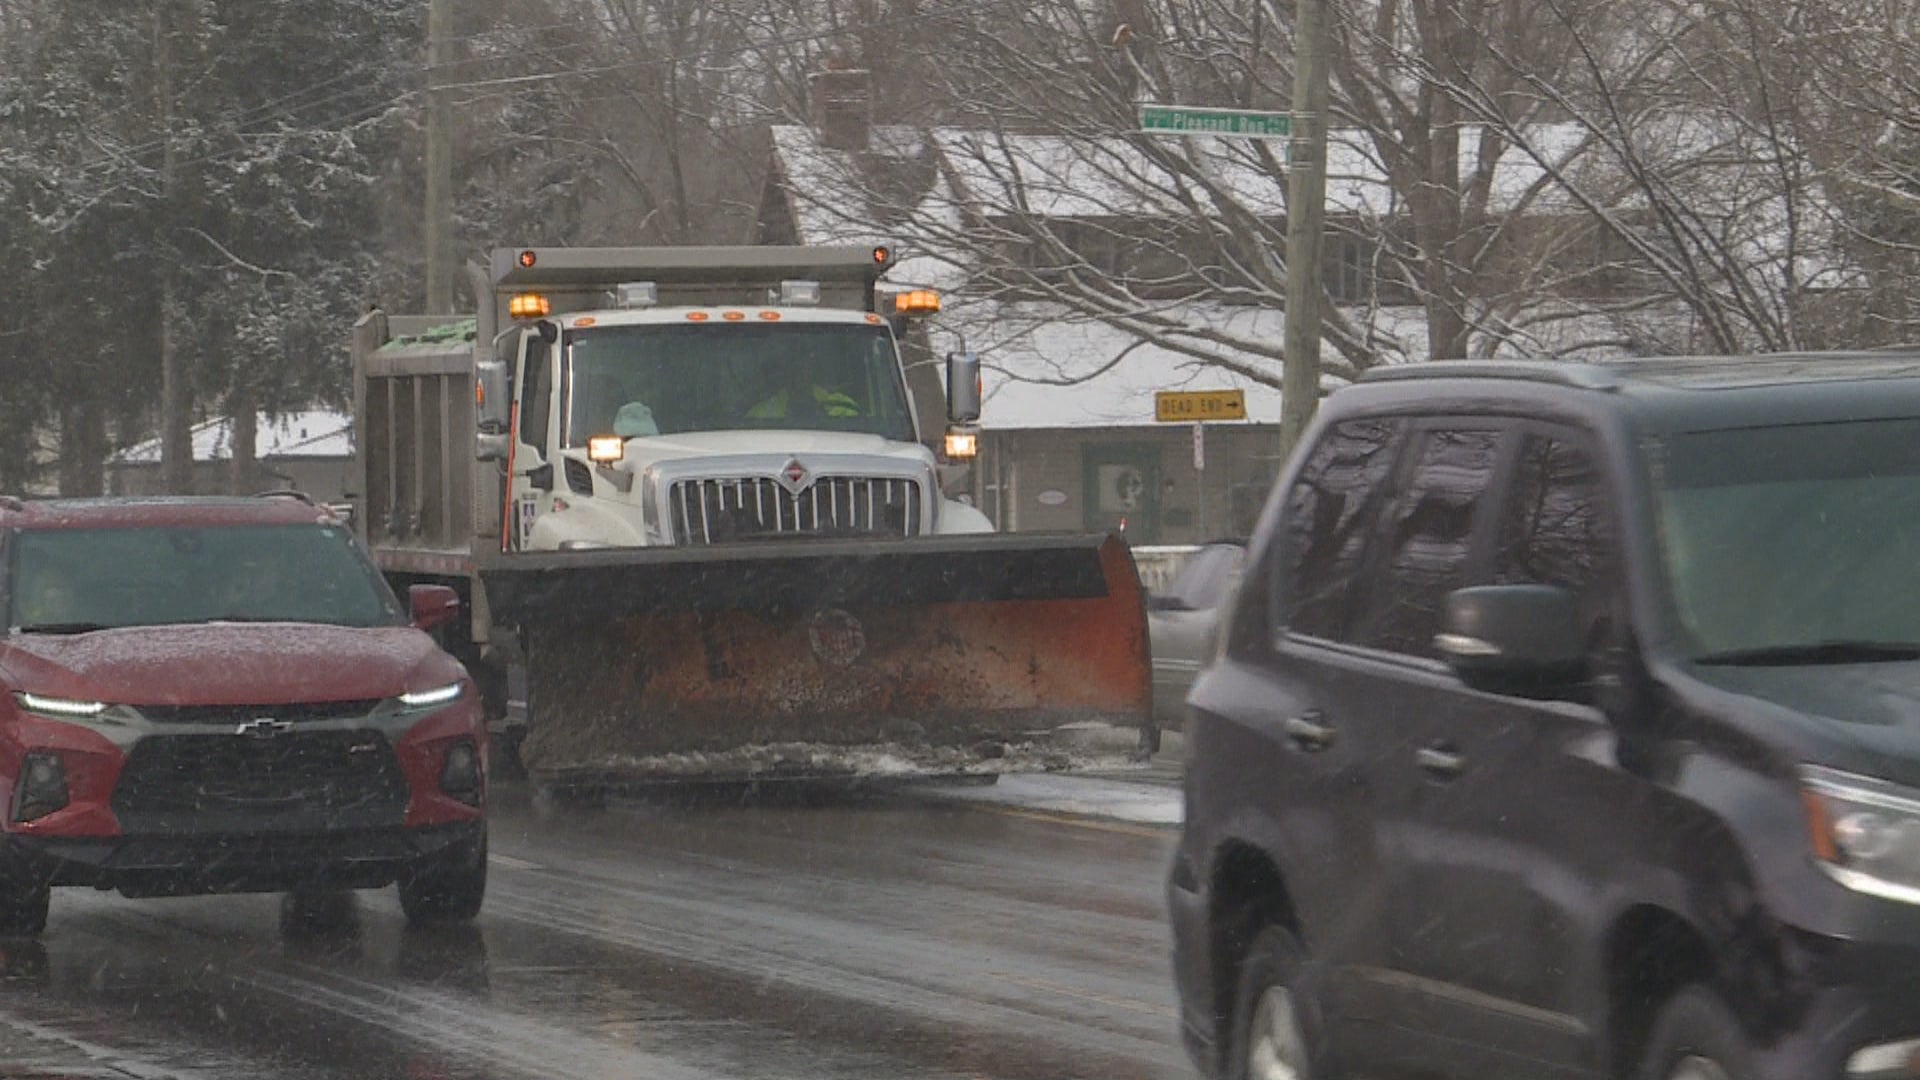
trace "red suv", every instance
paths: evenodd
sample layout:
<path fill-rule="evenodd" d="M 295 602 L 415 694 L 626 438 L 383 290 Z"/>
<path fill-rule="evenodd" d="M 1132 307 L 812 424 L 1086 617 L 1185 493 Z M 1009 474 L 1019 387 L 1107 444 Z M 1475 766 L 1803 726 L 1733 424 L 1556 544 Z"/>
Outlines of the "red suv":
<path fill-rule="evenodd" d="M 51 885 L 87 885 L 142 896 L 286 890 L 295 901 L 397 883 L 407 917 L 415 922 L 471 919 L 481 907 L 486 877 L 486 730 L 473 681 L 426 631 L 455 615 L 459 599 L 445 587 L 415 586 L 405 612 L 343 522 L 303 499 L 284 497 L 0 502 L 0 934 L 33 934 L 44 928 Z"/>

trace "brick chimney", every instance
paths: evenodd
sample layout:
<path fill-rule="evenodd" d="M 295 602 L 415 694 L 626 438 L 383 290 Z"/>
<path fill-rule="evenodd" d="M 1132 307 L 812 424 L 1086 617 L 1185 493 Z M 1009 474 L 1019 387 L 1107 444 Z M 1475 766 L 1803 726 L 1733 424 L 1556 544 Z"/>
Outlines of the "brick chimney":
<path fill-rule="evenodd" d="M 836 150 L 863 151 L 867 149 L 873 109 L 871 72 L 861 69 L 835 69 L 817 72 L 809 77 L 814 127 L 822 146 Z"/>

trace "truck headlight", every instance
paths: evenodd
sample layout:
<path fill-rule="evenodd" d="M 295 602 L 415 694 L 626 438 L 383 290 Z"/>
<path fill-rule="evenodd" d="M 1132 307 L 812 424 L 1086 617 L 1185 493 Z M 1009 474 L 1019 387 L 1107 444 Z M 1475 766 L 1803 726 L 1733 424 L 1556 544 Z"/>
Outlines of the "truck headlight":
<path fill-rule="evenodd" d="M 1824 871 L 1841 884 L 1856 891 L 1911 904 L 1920 904 L 1920 792 L 1877 779 L 1809 765 L 1802 769 L 1802 796 L 1815 858 Z"/>

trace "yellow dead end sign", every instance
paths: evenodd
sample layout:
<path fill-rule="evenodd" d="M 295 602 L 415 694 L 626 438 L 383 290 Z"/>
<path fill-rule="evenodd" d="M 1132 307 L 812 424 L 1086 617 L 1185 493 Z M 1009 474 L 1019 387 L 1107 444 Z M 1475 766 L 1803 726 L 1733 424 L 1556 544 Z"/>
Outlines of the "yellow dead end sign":
<path fill-rule="evenodd" d="M 1239 389 L 1197 391 L 1160 391 L 1155 393 L 1155 419 L 1159 422 L 1200 422 L 1244 420 L 1247 416 L 1244 390 Z"/>

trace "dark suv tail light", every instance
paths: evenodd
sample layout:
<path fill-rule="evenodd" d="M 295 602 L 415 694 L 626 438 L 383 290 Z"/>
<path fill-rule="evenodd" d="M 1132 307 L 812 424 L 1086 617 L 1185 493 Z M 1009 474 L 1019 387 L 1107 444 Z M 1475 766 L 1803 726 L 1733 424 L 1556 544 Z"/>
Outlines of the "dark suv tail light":
<path fill-rule="evenodd" d="M 14 820 L 23 822 L 35 820 L 66 807 L 69 797 L 63 765 L 58 755 L 50 752 L 36 751 L 24 755 L 17 781 Z"/>
<path fill-rule="evenodd" d="M 454 744 L 446 752 L 440 781 L 443 791 L 461 801 L 473 805 L 479 805 L 481 789 L 481 772 L 477 749 L 473 743 L 463 741 Z"/>

